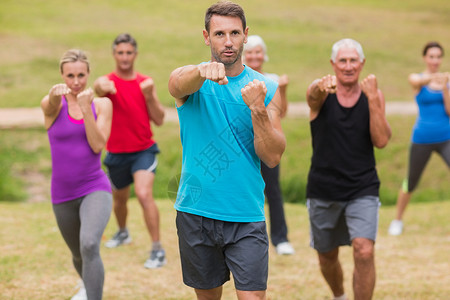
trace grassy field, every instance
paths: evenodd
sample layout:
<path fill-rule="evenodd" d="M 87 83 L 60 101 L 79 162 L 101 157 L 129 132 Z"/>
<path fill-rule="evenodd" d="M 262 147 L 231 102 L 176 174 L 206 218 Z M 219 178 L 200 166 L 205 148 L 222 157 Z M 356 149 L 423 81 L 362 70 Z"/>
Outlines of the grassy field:
<path fill-rule="evenodd" d="M 374 299 L 405 300 L 417 299 L 423 300 L 448 299 L 450 292 L 449 256 L 450 248 L 450 225 L 448 221 L 450 202 L 417 204 L 409 208 L 405 219 L 406 227 L 404 235 L 397 237 L 388 236 L 386 232 L 389 222 L 394 214 L 393 207 L 381 207 L 379 232 L 376 248 L 377 281 Z M 0 211 L 2 215 L 2 224 L 0 231 L 0 300 L 23 299 L 44 300 L 55 299 L 69 299 L 74 293 L 74 287 L 78 279 L 71 262 L 69 250 L 64 243 L 56 226 L 51 206 L 48 202 L 34 203 L 10 203 L 0 202 Z M 171 200 L 158 200 L 161 215 L 162 241 L 167 251 L 168 265 L 162 269 L 154 270 L 144 269 L 143 264 L 149 252 L 149 238 L 145 230 L 138 202 L 133 198 L 130 202 L 130 215 L 129 228 L 134 240 L 131 245 L 113 249 L 101 248 L 106 274 L 104 299 L 142 300 L 146 299 L 171 300 L 195 299 L 193 291 L 182 283 L 176 231 L 174 223 L 175 213 Z M 330 299 L 330 293 L 320 274 L 315 253 L 309 246 L 309 229 L 306 206 L 298 204 L 286 204 L 286 211 L 290 238 L 296 250 L 296 255 L 283 257 L 277 256 L 271 247 L 270 252 L 269 275 L 267 295 L 270 300 L 309 300 Z M 351 279 L 353 267 L 352 255 L 350 247 L 342 247 L 341 252 L 347 293 L 351 294 Z M 236 299 L 232 281 L 224 286 L 224 300 Z M 104 240 L 112 235 L 117 228 L 112 217 L 106 229 Z"/>
<path fill-rule="evenodd" d="M 96 77 L 111 71 L 114 66 L 110 50 L 110 44 L 117 34 L 126 31 L 135 35 L 139 43 L 138 70 L 153 76 L 161 99 L 166 105 L 173 105 L 173 100 L 167 90 L 167 81 L 172 70 L 179 66 L 208 60 L 210 56 L 209 48 L 204 45 L 201 34 L 205 9 L 215 1 L 196 0 L 188 1 L 169 0 L 163 1 L 135 1 L 113 0 L 79 1 L 37 0 L 1 0 L 0 5 L 0 56 L 4 58 L 0 62 L 0 107 L 37 106 L 40 100 L 53 84 L 60 82 L 57 63 L 63 52 L 70 48 L 78 47 L 87 50 L 92 63 L 91 84 Z M 271 60 L 265 66 L 266 71 L 289 74 L 291 83 L 288 89 L 289 101 L 304 101 L 306 88 L 312 80 L 331 71 L 328 63 L 332 42 L 345 37 L 353 37 L 364 45 L 367 60 L 363 76 L 372 73 L 376 74 L 388 101 L 412 99 L 412 95 L 406 80 L 408 73 L 422 71 L 421 49 L 428 40 L 439 40 L 446 49 L 450 49 L 450 1 L 434 0 L 395 0 L 389 1 L 367 0 L 301 0 L 281 0 L 277 1 L 259 0 L 237 0 L 245 10 L 251 34 L 259 34 L 266 40 Z M 444 59 L 443 69 L 450 70 L 450 60 Z"/>
<path fill-rule="evenodd" d="M 80 1 L 34 0 L 1 0 L 0 8 L 0 107 L 35 107 L 51 86 L 61 81 L 58 71 L 58 61 L 63 52 L 70 48 L 78 47 L 88 51 L 92 69 L 90 81 L 114 69 L 109 46 L 117 33 L 130 32 L 139 42 L 138 70 L 154 77 L 161 102 L 172 107 L 173 101 L 167 90 L 167 81 L 172 70 L 179 66 L 208 60 L 210 51 L 202 41 L 203 18 L 206 8 L 215 1 L 196 0 L 136 1 L 112 0 Z M 237 0 L 245 8 L 250 34 L 260 34 L 267 43 L 270 58 L 265 67 L 265 71 L 288 74 L 291 82 L 288 91 L 288 101 L 304 101 L 306 88 L 313 79 L 331 71 L 328 61 L 332 42 L 345 37 L 355 38 L 363 44 L 367 60 L 363 75 L 376 74 L 387 101 L 412 100 L 412 94 L 406 80 L 408 73 L 422 71 L 421 49 L 428 40 L 438 40 L 450 52 L 450 1 L 434 0 L 385 1 L 373 0 L 278 0 Z M 43 128 L 0 130 L 0 299 L 70 299 L 77 279 L 68 251 L 57 229 L 48 199 L 51 167 L 47 137 Z M 404 236 L 394 238 L 386 235 L 388 223 L 393 217 L 397 191 L 405 174 L 409 137 L 415 116 L 389 116 L 394 136 L 385 149 L 376 152 L 377 166 L 382 183 L 380 192 L 382 202 L 379 237 L 377 243 L 377 265 L 378 275 L 375 299 L 447 299 L 450 294 L 450 229 L 448 218 L 450 192 L 448 185 L 450 174 L 440 159 L 433 155 L 405 217 L 406 229 Z M 137 201 L 131 200 L 130 228 L 135 239 L 132 245 L 114 250 L 101 248 L 106 270 L 105 299 L 194 299 L 193 291 L 182 284 L 172 203 L 168 196 L 171 180 L 179 175 L 181 166 L 181 148 L 177 123 L 168 123 L 154 131 L 162 152 L 155 184 L 155 192 L 162 215 L 163 242 L 168 252 L 169 264 L 164 269 L 151 271 L 142 267 L 149 245 Z M 304 200 L 306 179 L 311 153 L 309 127 L 307 118 L 287 119 L 282 122 L 289 143 L 281 163 L 282 189 L 287 202 L 286 209 L 291 239 L 297 251 L 293 257 L 279 257 L 271 250 L 268 299 L 328 299 L 330 294 L 319 272 L 314 251 L 308 247 L 308 223 Z M 342 251 L 347 293 L 351 291 L 352 262 L 350 249 L 344 247 Z M 233 285 L 225 284 L 224 299 L 235 299 Z M 108 237 L 117 229 L 112 218 L 104 235 Z M 445 56 L 442 70 L 450 71 L 450 60 Z"/>

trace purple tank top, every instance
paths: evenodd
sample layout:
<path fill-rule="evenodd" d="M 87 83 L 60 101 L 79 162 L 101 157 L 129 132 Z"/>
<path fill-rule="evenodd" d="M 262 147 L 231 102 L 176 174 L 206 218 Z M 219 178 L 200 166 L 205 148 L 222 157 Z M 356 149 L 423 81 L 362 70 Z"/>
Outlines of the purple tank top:
<path fill-rule="evenodd" d="M 72 200 L 86 195 L 95 191 L 104 191 L 111 192 L 111 187 L 107 176 L 101 168 L 101 153 L 96 154 L 91 149 L 87 140 L 84 124 L 84 120 L 75 120 L 69 116 L 67 102 L 64 96 L 62 98 L 62 107 L 55 121 L 48 130 L 48 135 L 50 144 L 52 161 L 52 170 L 51 191 L 52 203 L 56 204 Z M 94 103 L 92 103 L 92 110 L 96 119 L 96 116 Z"/>

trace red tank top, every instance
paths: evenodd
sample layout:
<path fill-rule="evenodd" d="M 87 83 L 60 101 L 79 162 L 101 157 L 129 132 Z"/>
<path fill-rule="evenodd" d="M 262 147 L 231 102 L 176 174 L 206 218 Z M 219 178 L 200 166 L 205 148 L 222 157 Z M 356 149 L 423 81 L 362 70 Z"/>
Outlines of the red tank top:
<path fill-rule="evenodd" d="M 117 92 L 116 94 L 111 94 L 105 95 L 113 102 L 113 114 L 111 132 L 106 148 L 110 153 L 128 153 L 142 151 L 152 146 L 155 142 L 152 138 L 153 136 L 150 125 L 150 117 L 147 108 L 145 98 L 140 88 L 140 83 L 150 77 L 148 77 L 136 72 L 136 78 L 132 80 L 125 80 L 120 78 L 114 73 L 110 73 L 107 77 L 114 82 Z"/>

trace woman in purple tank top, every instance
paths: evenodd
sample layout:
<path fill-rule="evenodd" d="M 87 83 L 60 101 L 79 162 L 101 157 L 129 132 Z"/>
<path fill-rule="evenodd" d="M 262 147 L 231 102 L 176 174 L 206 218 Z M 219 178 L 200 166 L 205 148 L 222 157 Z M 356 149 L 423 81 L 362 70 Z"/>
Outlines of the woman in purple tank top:
<path fill-rule="evenodd" d="M 112 104 L 108 98 L 95 98 L 92 89 L 86 89 L 89 73 L 89 63 L 84 52 L 75 48 L 66 52 L 60 60 L 60 70 L 64 83 L 54 85 L 40 103 L 44 114 L 44 121 L 48 134 L 52 159 L 52 171 L 51 192 L 53 209 L 59 229 L 72 254 L 72 259 L 76 270 L 82 280 L 79 292 L 71 300 L 90 299 L 101 299 L 103 291 L 104 271 L 99 249 L 101 238 L 110 216 L 112 205 L 111 188 L 108 178 L 101 168 L 101 152 L 109 138 L 112 116 Z"/>

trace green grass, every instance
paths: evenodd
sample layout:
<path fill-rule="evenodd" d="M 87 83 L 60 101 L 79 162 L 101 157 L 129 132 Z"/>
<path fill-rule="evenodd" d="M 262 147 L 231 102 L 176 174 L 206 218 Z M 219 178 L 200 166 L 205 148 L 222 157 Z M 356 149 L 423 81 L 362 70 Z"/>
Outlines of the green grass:
<path fill-rule="evenodd" d="M 70 48 L 78 47 L 88 51 L 92 66 L 91 83 L 97 77 L 111 71 L 115 67 L 110 52 L 110 44 L 117 34 L 126 31 L 131 33 L 137 38 L 139 45 L 139 55 L 136 65 L 137 69 L 154 77 L 160 98 L 166 106 L 174 103 L 167 90 L 168 77 L 173 69 L 182 65 L 198 63 L 210 59 L 210 50 L 202 41 L 203 18 L 206 8 L 215 1 L 196 0 L 190 1 L 169 0 L 165 1 L 137 1 L 109 0 L 60 2 L 56 0 L 2 0 L 0 6 L 0 56 L 4 58 L 0 62 L 0 107 L 35 107 L 52 85 L 61 81 L 58 71 L 58 62 L 63 52 Z M 264 0 L 236 1 L 244 7 L 251 34 L 260 34 L 267 43 L 270 60 L 265 67 L 266 71 L 289 74 L 291 84 L 288 89 L 289 101 L 304 101 L 306 88 L 313 79 L 332 71 L 328 62 L 332 42 L 345 37 L 352 37 L 360 41 L 365 49 L 367 61 L 363 75 L 370 73 L 376 74 L 387 101 L 412 99 L 412 94 L 406 80 L 408 73 L 422 71 L 421 49 L 428 40 L 439 40 L 446 49 L 450 49 L 450 2 L 439 0 L 378 1 L 374 0 L 305 1 L 289 0 L 272 1 Z M 443 70 L 450 70 L 450 61 L 444 58 Z"/>
<path fill-rule="evenodd" d="M 442 203 L 411 204 L 405 216 L 405 234 L 399 237 L 387 236 L 387 228 L 394 215 L 394 207 L 381 207 L 376 252 L 377 280 L 374 299 L 391 300 L 416 299 L 425 300 L 446 299 L 450 292 L 449 262 L 448 257 L 450 250 L 450 225 L 448 221 L 449 201 Z M 0 300 L 25 299 L 41 300 L 68 299 L 74 294 L 74 287 L 78 279 L 70 258 L 70 253 L 60 234 L 49 202 L 31 203 L 10 203 L 0 202 L 2 225 L 0 229 Z M 102 244 L 101 253 L 105 268 L 104 300 L 139 300 L 154 299 L 195 300 L 194 292 L 182 283 L 180 262 L 175 224 L 175 211 L 171 201 L 157 200 L 160 209 L 162 241 L 167 253 L 168 265 L 158 270 L 148 270 L 143 267 L 150 245 L 149 236 L 145 229 L 140 207 L 137 200 L 132 199 L 129 204 L 129 228 L 133 238 L 132 244 L 114 249 L 107 249 Z M 309 223 L 306 206 L 297 204 L 285 204 L 290 239 L 296 250 L 295 256 L 277 256 L 272 246 L 269 250 L 269 275 L 267 297 L 273 300 L 288 300 L 330 299 L 331 295 L 320 273 L 315 252 L 309 246 Z M 340 252 L 345 278 L 345 288 L 348 295 L 352 295 L 351 281 L 353 264 L 350 247 L 342 247 Z M 224 285 L 224 299 L 236 299 L 233 283 L 229 282 Z M 103 242 L 113 234 L 117 224 L 112 216 L 105 232 Z"/>
<path fill-rule="evenodd" d="M 0 174 L 0 201 L 10 201 L 37 197 L 38 193 L 45 193 L 37 199 L 48 199 L 51 166 L 49 148 L 45 130 L 41 129 L 25 129 L 3 130 L 0 135 L 0 158 L 3 162 L 4 169 Z M 311 152 L 311 142 L 308 118 L 285 118 L 282 123 L 287 139 L 287 147 L 281 161 L 281 185 L 285 202 L 304 203 L 306 182 L 310 164 Z M 377 166 L 381 182 L 380 195 L 384 205 L 395 205 L 397 192 L 406 173 L 410 134 L 415 118 L 414 116 L 388 116 L 394 134 L 388 146 L 381 150 L 376 150 Z M 154 188 L 154 196 L 160 199 L 169 198 L 173 200 L 175 189 L 173 185 L 181 171 L 181 148 L 178 123 L 168 122 L 161 127 L 154 127 L 155 138 L 161 150 Z M 429 202 L 446 200 L 450 199 L 450 191 L 447 187 L 450 177 L 447 167 L 439 156 L 433 155 L 424 173 L 417 190 L 413 196 L 413 202 Z"/>

